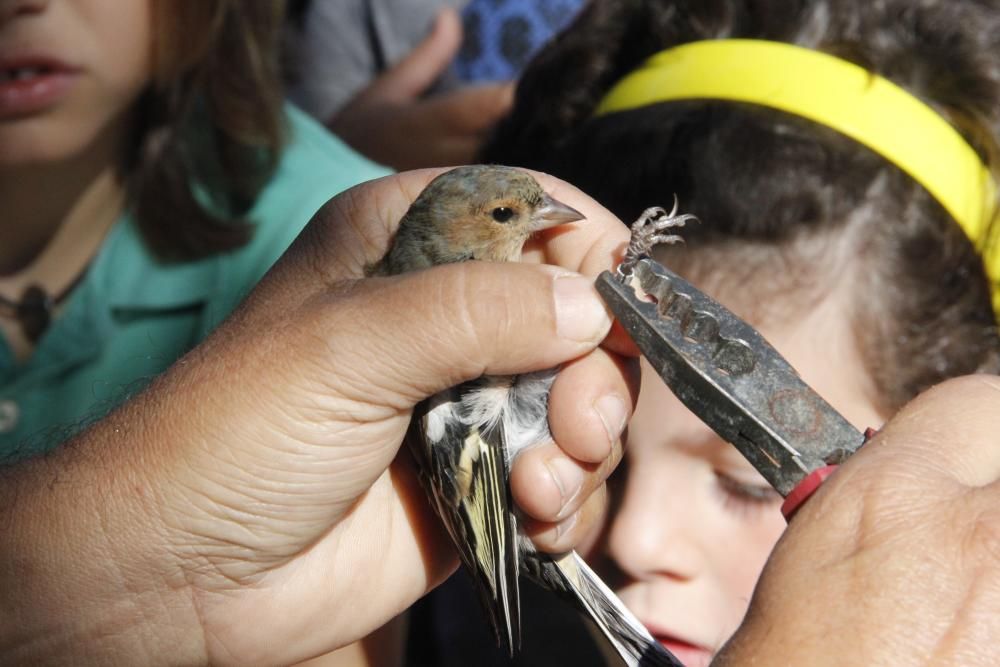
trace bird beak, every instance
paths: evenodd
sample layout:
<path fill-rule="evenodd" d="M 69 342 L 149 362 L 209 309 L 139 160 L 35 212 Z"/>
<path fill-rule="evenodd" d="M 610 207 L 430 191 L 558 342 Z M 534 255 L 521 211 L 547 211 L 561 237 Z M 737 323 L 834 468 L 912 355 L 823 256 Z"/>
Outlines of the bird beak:
<path fill-rule="evenodd" d="M 542 206 L 536 210 L 533 219 L 532 231 L 537 231 L 550 228 L 562 224 L 582 220 L 585 216 L 573 208 L 567 205 L 562 203 L 546 194 L 543 199 Z"/>

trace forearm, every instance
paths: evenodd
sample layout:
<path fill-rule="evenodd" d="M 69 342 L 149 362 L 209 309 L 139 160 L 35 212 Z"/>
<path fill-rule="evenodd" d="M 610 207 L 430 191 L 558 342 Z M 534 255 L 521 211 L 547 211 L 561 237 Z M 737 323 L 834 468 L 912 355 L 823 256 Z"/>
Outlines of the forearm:
<path fill-rule="evenodd" d="M 0 664 L 46 664 L 50 663 L 151 664 L 166 661 L 190 664 L 204 660 L 204 648 L 196 611 L 180 564 L 169 545 L 158 505 L 164 490 L 146 471 L 155 469 L 153 437 L 170 437 L 169 428 L 152 417 L 143 418 L 150 399 L 144 395 L 50 455 L 16 464 L 0 472 L 0 640 Z"/>

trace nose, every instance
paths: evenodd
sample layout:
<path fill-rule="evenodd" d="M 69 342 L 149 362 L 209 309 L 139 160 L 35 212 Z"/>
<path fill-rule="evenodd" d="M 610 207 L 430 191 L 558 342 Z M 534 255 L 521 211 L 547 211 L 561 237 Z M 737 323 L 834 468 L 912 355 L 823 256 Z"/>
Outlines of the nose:
<path fill-rule="evenodd" d="M 691 507 L 691 499 L 697 495 L 688 490 L 690 484 L 680 475 L 667 479 L 662 476 L 630 468 L 620 505 L 612 520 L 607 539 L 607 551 L 620 571 L 632 579 L 641 581 L 662 576 L 677 581 L 687 581 L 697 577 L 705 562 L 700 536 L 702 532 L 696 508 Z"/>
<path fill-rule="evenodd" d="M 37 14 L 43 12 L 49 4 L 49 0 L 0 0 L 0 23 L 4 23 L 19 16 Z"/>

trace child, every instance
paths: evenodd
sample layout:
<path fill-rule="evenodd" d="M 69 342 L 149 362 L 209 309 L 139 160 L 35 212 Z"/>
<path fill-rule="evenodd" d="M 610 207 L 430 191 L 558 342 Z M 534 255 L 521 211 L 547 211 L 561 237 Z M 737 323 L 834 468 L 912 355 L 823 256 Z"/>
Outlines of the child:
<path fill-rule="evenodd" d="M 953 0 L 946 2 L 815 0 L 764 3 L 745 0 L 597 0 L 525 70 L 512 112 L 483 151 L 482 160 L 541 169 L 571 181 L 630 222 L 648 205 L 670 205 L 676 193 L 682 209 L 702 220 L 683 229 L 684 245 L 664 248 L 658 258 L 759 328 L 817 390 L 859 428 L 877 426 L 914 395 L 945 378 L 975 372 L 997 372 L 1000 350 L 988 271 L 1000 268 L 1000 257 L 990 243 L 1000 130 L 1000 3 Z M 639 404 L 630 428 L 619 504 L 610 515 L 605 552 L 611 584 L 651 631 L 687 665 L 706 665 L 741 621 L 761 567 L 784 526 L 779 498 L 739 454 L 688 413 L 646 366 Z M 640 69 L 651 55 L 670 49 L 644 69 L 613 93 L 611 88 Z M 906 89 L 892 91 L 876 74 Z"/>
<path fill-rule="evenodd" d="M 207 334 L 240 300 L 325 200 L 346 187 L 385 173 L 326 135 L 323 130 L 281 102 L 276 56 L 282 16 L 282 2 L 241 3 L 222 0 L 195 2 L 90 0 L 73 3 L 9 2 L 0 15 L 0 201 L 4 202 L 0 228 L 0 460 L 11 460 L 46 452 L 160 372 Z"/>

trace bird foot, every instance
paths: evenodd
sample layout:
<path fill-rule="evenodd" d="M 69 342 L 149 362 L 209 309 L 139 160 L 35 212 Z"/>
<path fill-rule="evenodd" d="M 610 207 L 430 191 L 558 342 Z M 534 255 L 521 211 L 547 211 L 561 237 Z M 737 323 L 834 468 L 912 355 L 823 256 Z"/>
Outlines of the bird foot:
<path fill-rule="evenodd" d="M 654 246 L 665 243 L 672 243 L 684 242 L 680 235 L 664 233 L 668 229 L 676 227 L 682 227 L 690 220 L 697 220 L 696 216 L 688 214 L 678 214 L 678 203 L 675 196 L 674 206 L 669 213 L 661 207 L 648 207 L 631 226 L 631 238 L 623 259 L 618 268 L 619 279 L 626 282 L 630 277 L 635 264 L 643 257 L 649 256 Z"/>

